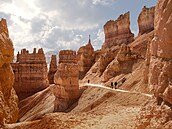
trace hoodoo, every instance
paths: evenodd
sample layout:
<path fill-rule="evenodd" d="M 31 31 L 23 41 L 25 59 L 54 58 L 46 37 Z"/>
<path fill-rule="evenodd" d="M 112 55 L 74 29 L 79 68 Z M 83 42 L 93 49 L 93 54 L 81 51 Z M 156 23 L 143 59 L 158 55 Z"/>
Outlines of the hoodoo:
<path fill-rule="evenodd" d="M 75 51 L 69 50 L 61 50 L 59 53 L 59 63 L 57 69 L 57 71 L 54 77 L 55 86 L 54 95 L 56 96 L 55 105 L 55 111 L 64 111 L 73 103 L 78 99 L 79 95 L 79 71 L 77 61 L 77 56 Z"/>
<path fill-rule="evenodd" d="M 107 22 L 104 26 L 105 40 L 104 45 L 103 43 L 102 49 L 111 48 L 114 46 L 118 45 L 127 44 L 132 43 L 130 42 L 134 41 L 134 34 L 131 32 L 130 27 L 130 14 L 128 11 L 127 13 L 120 15 L 117 20 L 111 20 Z"/>
<path fill-rule="evenodd" d="M 90 37 L 89 35 L 89 40 L 87 44 L 84 46 L 80 47 L 77 53 L 78 62 L 79 68 L 79 78 L 82 79 L 83 79 L 85 75 L 94 63 L 95 61 L 95 55 L 93 46 L 92 46 Z"/>
<path fill-rule="evenodd" d="M 54 84 L 54 74 L 56 73 L 57 69 L 57 62 L 56 55 L 52 55 L 51 58 L 50 66 L 48 76 L 49 82 L 50 84 Z"/>
<path fill-rule="evenodd" d="M 17 54 L 17 62 L 15 63 L 11 63 L 11 65 L 12 65 L 15 77 L 15 81 L 14 86 L 20 101 L 21 100 L 38 92 L 44 89 L 49 86 L 48 78 L 48 74 L 46 60 L 43 49 L 42 48 L 38 50 L 38 53 L 36 53 L 36 49 L 35 47 L 33 53 L 28 53 L 30 52 L 25 49 L 23 49 L 20 51 L 22 52 Z"/>
<path fill-rule="evenodd" d="M 148 8 L 145 6 L 144 6 L 138 18 L 139 33 L 139 35 L 141 35 L 145 33 L 152 32 L 150 31 L 154 30 L 154 21 L 155 7 Z"/>

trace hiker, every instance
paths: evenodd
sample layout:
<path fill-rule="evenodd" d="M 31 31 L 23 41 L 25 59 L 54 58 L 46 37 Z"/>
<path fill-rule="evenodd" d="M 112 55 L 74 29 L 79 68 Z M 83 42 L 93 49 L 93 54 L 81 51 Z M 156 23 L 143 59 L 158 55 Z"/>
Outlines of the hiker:
<path fill-rule="evenodd" d="M 117 84 L 119 83 L 115 82 L 114 85 L 115 85 L 115 89 L 117 89 Z"/>
<path fill-rule="evenodd" d="M 90 83 L 90 80 L 88 80 L 88 83 Z"/>
<path fill-rule="evenodd" d="M 111 87 L 113 90 L 113 82 L 111 82 Z"/>
<path fill-rule="evenodd" d="M 125 76 L 122 80 L 122 85 L 126 80 Z"/>

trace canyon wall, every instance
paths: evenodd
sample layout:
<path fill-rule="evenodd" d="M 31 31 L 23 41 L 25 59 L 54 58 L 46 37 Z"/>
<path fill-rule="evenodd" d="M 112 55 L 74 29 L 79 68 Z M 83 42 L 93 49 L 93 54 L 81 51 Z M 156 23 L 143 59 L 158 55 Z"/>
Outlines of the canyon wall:
<path fill-rule="evenodd" d="M 36 52 L 36 48 L 35 47 L 33 53 L 28 53 L 30 52 L 25 49 L 22 49 L 20 54 L 18 51 L 17 58 L 17 62 L 15 63 L 11 63 L 11 65 L 12 65 L 15 77 L 15 81 L 14 86 L 20 101 L 21 100 L 36 93 L 37 92 L 44 89 L 49 86 L 48 78 L 48 74 L 46 60 L 44 53 L 42 48 L 37 51 L 39 52 Z"/>
<path fill-rule="evenodd" d="M 145 33 L 147 33 L 153 30 L 154 30 L 154 21 L 155 7 L 148 8 L 145 6 L 144 6 L 140 14 L 139 13 L 138 22 L 139 32 L 139 36 Z"/>
<path fill-rule="evenodd" d="M 143 62 L 146 58 L 147 45 L 148 47 L 149 45 L 151 40 L 153 39 L 154 35 L 154 30 L 148 30 L 151 32 L 147 32 L 144 34 L 142 34 L 130 42 L 129 44 L 125 42 L 121 42 L 120 44 L 110 45 L 108 48 L 108 44 L 104 43 L 101 50 L 95 51 L 95 62 L 94 64 L 89 70 L 86 74 L 83 80 L 83 84 L 89 80 L 93 83 L 103 83 L 109 85 L 109 82 L 115 80 L 119 80 L 120 83 L 120 78 L 124 78 L 128 74 L 132 73 L 133 69 L 137 68 L 135 67 L 141 67 L 137 64 L 142 63 L 143 63 L 144 67 L 148 67 Z M 124 33 L 125 32 L 127 32 L 123 35 L 124 37 L 126 33 L 131 33 L 129 26 L 129 13 L 125 14 L 120 16 L 122 20 L 122 16 L 123 18 L 123 23 L 127 23 L 123 25 L 123 29 L 122 28 L 120 32 L 119 30 L 114 31 L 114 25 L 118 20 L 116 21 L 112 21 L 112 20 L 106 23 L 107 27 L 105 24 L 105 35 L 107 39 L 105 38 L 105 42 L 110 41 L 109 44 L 112 42 L 108 39 L 113 39 L 113 36 L 118 36 L 119 33 L 117 31 L 119 31 L 121 35 L 122 33 L 122 29 Z M 148 68 L 145 71 L 143 67 L 142 67 L 140 71 L 144 71 L 145 75 L 145 84 L 143 85 L 148 85 L 148 77 L 147 79 L 146 77 L 148 72 Z M 148 86 L 144 89 L 143 87 L 144 92 L 148 89 Z M 118 39 L 114 37 L 114 41 L 118 41 Z M 142 81 L 141 77 L 141 73 L 140 76 L 140 80 Z M 116 32 L 117 33 L 110 33 L 112 32 Z M 119 40 L 122 39 L 120 36 Z"/>
<path fill-rule="evenodd" d="M 130 26 L 130 13 L 128 12 L 124 14 L 119 16 L 117 20 L 111 20 L 107 22 L 104 26 L 105 40 L 104 45 L 103 43 L 102 49 L 110 48 L 114 46 L 124 44 L 122 43 L 127 44 L 128 44 L 132 42 L 133 40 L 134 42 L 134 35 L 135 34 L 131 33 Z"/>
<path fill-rule="evenodd" d="M 162 100 L 168 103 L 172 104 L 172 72 L 171 74 L 172 68 L 172 28 L 172 8 L 171 10 L 172 4 L 172 0 L 159 0 L 155 10 L 155 33 L 154 38 L 151 43 L 150 48 L 150 76 L 149 80 L 150 88 L 154 93 L 157 98 L 161 101 Z"/>
<path fill-rule="evenodd" d="M 172 35 L 171 37 L 172 31 L 172 0 L 159 0 L 157 5 L 155 9 L 155 19 L 154 23 L 155 27 L 155 32 L 154 37 L 152 41 L 150 41 L 150 47 L 148 47 L 147 54 L 147 59 L 146 59 L 148 75 L 148 82 L 150 90 L 154 93 L 154 97 L 145 105 L 143 107 L 138 118 L 138 123 L 137 121 L 136 129 L 151 129 L 149 128 L 155 129 L 153 128 L 160 129 L 171 129 L 172 127 L 172 72 L 171 74 L 172 68 Z"/>
<path fill-rule="evenodd" d="M 79 68 L 79 78 L 82 79 L 83 79 L 85 75 L 94 63 L 95 61 L 95 55 L 93 46 L 92 46 L 90 38 L 89 39 L 88 44 L 84 46 L 80 47 L 77 53 L 78 62 Z"/>
<path fill-rule="evenodd" d="M 12 62 L 14 57 L 14 51 L 13 44 L 9 36 L 6 20 L 4 19 L 3 18 L 0 22 L 0 125 L 7 123 L 13 123 L 17 121 L 18 117 L 18 98 L 13 87 L 14 79 L 14 75 L 12 69 L 10 65 L 10 62 Z"/>
<path fill-rule="evenodd" d="M 51 58 L 51 60 L 48 74 L 48 79 L 50 84 L 54 84 L 54 74 L 56 73 L 57 69 L 57 62 L 56 55 L 52 55 Z"/>

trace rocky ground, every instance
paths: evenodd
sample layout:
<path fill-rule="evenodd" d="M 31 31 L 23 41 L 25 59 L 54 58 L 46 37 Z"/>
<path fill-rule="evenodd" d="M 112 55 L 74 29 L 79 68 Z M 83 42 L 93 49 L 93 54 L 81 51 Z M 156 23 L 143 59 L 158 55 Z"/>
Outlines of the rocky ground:
<path fill-rule="evenodd" d="M 71 112 L 67 113 L 54 113 L 46 114 L 42 119 L 30 122 L 22 122 L 17 124 L 5 125 L 4 129 L 16 129 L 20 128 L 25 129 L 30 129 L 28 128 L 36 129 L 41 127 L 42 129 L 46 129 L 48 128 L 53 129 L 60 128 L 58 129 L 69 128 L 73 128 L 77 129 L 84 128 L 84 129 L 89 128 L 95 129 L 95 128 L 99 129 L 100 128 L 104 129 L 105 128 L 112 128 L 118 127 L 118 129 L 131 129 L 135 127 L 137 116 L 138 116 L 142 106 L 151 98 L 151 95 L 135 92 L 131 92 L 123 90 L 115 89 L 113 89 L 98 85 L 87 85 L 87 84 L 82 87 L 86 88 L 86 89 L 83 93 L 78 102 L 78 104 Z M 121 123 L 126 123 L 124 124 Z"/>

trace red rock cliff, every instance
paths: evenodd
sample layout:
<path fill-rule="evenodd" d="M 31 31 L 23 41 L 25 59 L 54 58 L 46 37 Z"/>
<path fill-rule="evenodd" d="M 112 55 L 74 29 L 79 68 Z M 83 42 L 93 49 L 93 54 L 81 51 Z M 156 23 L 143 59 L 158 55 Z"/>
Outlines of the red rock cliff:
<path fill-rule="evenodd" d="M 105 41 L 102 47 L 103 49 L 110 48 L 114 46 L 124 44 L 122 43 L 126 44 L 131 43 L 133 40 L 134 42 L 134 35 L 135 34 L 131 33 L 130 26 L 130 13 L 128 12 L 122 15 L 120 15 L 116 21 L 112 20 L 108 21 L 104 26 L 105 40 Z"/>
<path fill-rule="evenodd" d="M 33 53 L 28 53 L 30 52 L 25 49 L 23 49 L 20 51 L 22 52 L 17 54 L 17 61 L 16 63 L 12 63 L 13 70 L 15 75 L 15 80 L 14 87 L 16 91 L 18 96 L 19 96 L 19 100 L 21 100 L 36 93 L 37 92 L 44 89 L 49 86 L 48 78 L 48 74 L 46 61 L 44 53 L 42 48 L 38 50 L 38 53 L 36 53 L 36 49 L 34 49 Z"/>
<path fill-rule="evenodd" d="M 14 55 L 14 51 L 13 44 L 9 37 L 7 25 L 5 19 L 2 19 L 0 22 L 0 125 L 6 123 L 12 123 L 17 121 L 18 117 L 18 98 L 13 87 L 14 79 L 14 75 L 12 69 L 10 65 L 10 62 L 12 62 Z"/>

